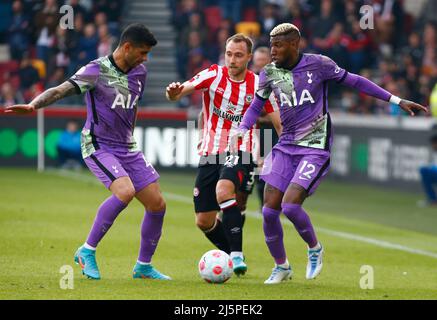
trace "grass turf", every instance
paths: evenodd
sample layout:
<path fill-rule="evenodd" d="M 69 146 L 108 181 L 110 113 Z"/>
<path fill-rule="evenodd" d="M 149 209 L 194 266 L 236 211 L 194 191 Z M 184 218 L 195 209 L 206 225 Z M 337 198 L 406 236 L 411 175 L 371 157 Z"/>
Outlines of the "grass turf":
<path fill-rule="evenodd" d="M 267 286 L 262 283 L 269 275 L 273 264 L 264 241 L 260 216 L 253 212 L 246 221 L 244 236 L 244 248 L 249 269 L 247 275 L 242 278 L 233 277 L 224 285 L 210 285 L 201 280 L 197 271 L 197 263 L 203 253 L 213 247 L 194 225 L 194 215 L 191 199 L 194 176 L 190 174 L 162 173 L 161 186 L 167 201 L 167 213 L 162 237 L 153 261 L 158 270 L 173 277 L 171 282 L 132 280 L 131 273 L 138 254 L 143 207 L 135 200 L 120 216 L 100 245 L 96 254 L 103 280 L 93 281 L 85 279 L 72 260 L 76 248 L 84 242 L 93 221 L 97 208 L 110 193 L 88 173 L 71 174 L 54 171 L 39 174 L 30 169 L 0 169 L 0 271 L 0 299 L 232 299 L 437 299 L 437 274 L 435 270 L 437 263 L 437 212 L 433 209 L 419 209 L 414 206 L 420 195 L 349 184 L 325 181 L 314 196 L 304 204 L 319 232 L 319 238 L 325 246 L 324 270 L 317 280 L 311 281 L 305 280 L 306 247 L 289 222 L 284 222 L 285 245 L 294 273 L 293 280 L 274 286 Z M 74 267 L 74 290 L 61 290 L 59 283 L 62 275 L 59 270 L 64 264 Z M 374 290 L 360 289 L 360 268 L 364 265 L 371 265 L 374 271 Z M 404 246 L 399 250 L 384 247 L 381 243 L 367 243 L 361 239 L 349 240 L 337 232 L 374 239 Z M 405 246 L 434 253 L 430 256 L 402 251 Z M 250 211 L 256 211 L 258 203 L 253 195 L 249 204 Z"/>

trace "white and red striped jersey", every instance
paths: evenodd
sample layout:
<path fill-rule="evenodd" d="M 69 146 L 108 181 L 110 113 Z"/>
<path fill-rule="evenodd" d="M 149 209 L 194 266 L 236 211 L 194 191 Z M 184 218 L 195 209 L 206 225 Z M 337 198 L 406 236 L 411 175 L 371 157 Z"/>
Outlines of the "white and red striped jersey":
<path fill-rule="evenodd" d="M 196 89 L 203 91 L 203 125 L 202 142 L 198 151 L 200 156 L 214 155 L 228 151 L 229 138 L 238 128 L 243 116 L 253 99 L 258 85 L 258 76 L 248 69 L 244 80 L 238 82 L 230 78 L 227 67 L 221 66 L 215 64 L 200 72 L 189 81 L 194 84 Z M 255 126 L 246 133 L 239 145 L 239 150 L 253 153 L 256 136 L 254 131 Z M 271 95 L 265 106 L 265 111 L 268 113 L 278 110 L 278 105 L 273 95 Z"/>

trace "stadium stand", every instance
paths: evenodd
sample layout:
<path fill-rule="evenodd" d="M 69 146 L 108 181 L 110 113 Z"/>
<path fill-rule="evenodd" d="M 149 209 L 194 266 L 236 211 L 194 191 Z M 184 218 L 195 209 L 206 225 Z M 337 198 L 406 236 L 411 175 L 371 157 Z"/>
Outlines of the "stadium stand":
<path fill-rule="evenodd" d="M 47 87 L 58 84 L 88 61 L 109 53 L 114 47 L 123 26 L 133 21 L 144 21 L 158 37 L 159 45 L 152 53 L 148 66 L 150 72 L 148 83 L 142 104 L 158 107 L 168 105 L 162 92 L 170 81 L 187 79 L 212 63 L 224 64 L 223 49 L 226 38 L 236 32 L 243 32 L 252 36 L 255 42 L 255 47 L 268 45 L 270 30 L 280 22 L 292 22 L 300 28 L 303 36 L 301 46 L 304 52 L 325 54 L 350 71 L 361 74 L 399 95 L 429 106 L 432 92 L 436 90 L 437 68 L 437 19 L 435 15 L 437 8 L 437 1 L 431 0 L 406 1 L 402 0 L 323 0 L 319 1 L 299 0 L 204 0 L 131 1 L 89 0 L 48 0 L 42 1 L 17 0 L 13 1 L 0 1 L 0 102 L 27 101 Z M 350 113 L 374 114 L 379 113 L 398 115 L 399 109 L 337 86 L 331 86 L 331 108 Z M 70 4 L 75 11 L 73 30 L 59 28 L 59 8 L 64 4 Z M 369 5 L 374 11 L 374 29 L 363 30 L 360 26 L 360 7 Z M 82 97 L 70 97 L 59 102 L 66 105 L 83 104 Z M 180 107 L 198 106 L 200 99 L 182 101 Z"/>

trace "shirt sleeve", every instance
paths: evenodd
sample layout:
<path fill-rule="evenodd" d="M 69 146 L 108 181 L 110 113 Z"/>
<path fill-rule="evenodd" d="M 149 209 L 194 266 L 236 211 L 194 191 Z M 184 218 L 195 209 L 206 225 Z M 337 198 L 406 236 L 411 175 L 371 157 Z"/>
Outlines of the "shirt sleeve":
<path fill-rule="evenodd" d="M 197 74 L 192 78 L 188 81 L 195 85 L 195 89 L 205 89 L 209 87 L 217 76 L 218 69 L 218 65 L 213 65 L 209 67 L 209 68 L 202 71 Z"/>
<path fill-rule="evenodd" d="M 270 82 L 268 79 L 267 74 L 264 67 L 264 69 L 260 72 L 259 78 L 258 87 L 256 91 L 256 95 L 260 98 L 264 100 L 268 100 L 272 94 L 272 90 L 270 86 Z"/>
<path fill-rule="evenodd" d="M 68 81 L 74 85 L 76 89 L 76 93 L 79 94 L 86 92 L 93 89 L 97 82 L 99 75 L 100 67 L 97 62 L 91 62 L 79 69 Z"/>
<path fill-rule="evenodd" d="M 322 55 L 321 56 L 321 71 L 323 80 L 333 80 L 339 83 L 341 83 L 347 75 L 348 72 L 344 69 L 338 66 L 333 60 L 326 56 Z"/>

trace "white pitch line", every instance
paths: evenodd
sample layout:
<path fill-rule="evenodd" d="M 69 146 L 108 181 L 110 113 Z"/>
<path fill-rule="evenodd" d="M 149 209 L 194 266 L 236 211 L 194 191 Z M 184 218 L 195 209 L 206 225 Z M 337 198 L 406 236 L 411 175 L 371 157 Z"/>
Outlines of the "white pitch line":
<path fill-rule="evenodd" d="M 334 230 L 321 227 L 315 227 L 316 231 L 332 236 L 345 239 L 371 244 L 379 247 L 396 250 L 429 257 L 437 259 L 437 253 L 413 248 L 398 244 L 373 238 L 361 236 L 361 235 Z M 75 180 L 91 182 L 95 184 L 102 185 L 99 181 L 93 177 L 83 174 L 75 172 L 63 170 L 49 170 L 48 173 L 54 173 L 60 176 L 70 178 Z M 169 199 L 187 204 L 192 204 L 192 198 L 178 194 L 164 192 L 165 197 Z M 262 219 L 262 215 L 260 213 L 253 211 L 246 211 L 247 216 L 257 219 Z M 286 219 L 280 219 L 284 221 L 289 221 Z"/>

